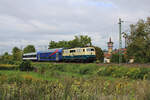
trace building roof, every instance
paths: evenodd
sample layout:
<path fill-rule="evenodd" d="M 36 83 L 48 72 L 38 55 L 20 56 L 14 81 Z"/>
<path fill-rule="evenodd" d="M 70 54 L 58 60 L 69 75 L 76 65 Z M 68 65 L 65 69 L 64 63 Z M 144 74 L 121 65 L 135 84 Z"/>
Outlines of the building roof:
<path fill-rule="evenodd" d="M 127 49 L 125 48 L 120 48 L 122 49 L 117 49 L 113 51 L 113 54 L 115 54 L 119 52 L 121 50 L 123 54 L 126 54 L 127 53 Z"/>
<path fill-rule="evenodd" d="M 111 54 L 105 53 L 104 52 L 104 57 L 107 58 L 111 58 Z"/>
<path fill-rule="evenodd" d="M 112 43 L 113 44 L 112 40 L 111 42 L 111 38 L 110 36 L 109 41 L 108 43 Z"/>
<path fill-rule="evenodd" d="M 110 53 L 109 55 L 108 52 L 104 52 L 104 57 L 109 59 L 109 57 L 110 59 L 113 53 L 114 55 L 115 54 L 119 52 L 119 49 L 117 49 L 113 51 L 111 55 Z M 123 48 L 121 49 L 123 54 L 126 54 L 127 53 L 127 49 L 125 48 Z"/>

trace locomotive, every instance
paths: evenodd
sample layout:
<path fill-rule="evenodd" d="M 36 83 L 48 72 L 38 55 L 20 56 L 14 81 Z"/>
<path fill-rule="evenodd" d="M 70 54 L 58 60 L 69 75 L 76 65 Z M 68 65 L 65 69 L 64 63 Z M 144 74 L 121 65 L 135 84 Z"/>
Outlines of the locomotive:
<path fill-rule="evenodd" d="M 32 53 L 28 53 L 24 54 L 23 55 L 22 59 L 25 60 L 40 61 L 49 61 L 47 62 L 51 61 L 60 62 L 60 61 L 67 62 L 92 62 L 96 60 L 96 55 L 95 48 L 93 47 L 82 47 L 84 48 L 79 47 L 77 48 L 65 49 L 63 48 L 49 49 L 46 51 L 41 51 Z"/>

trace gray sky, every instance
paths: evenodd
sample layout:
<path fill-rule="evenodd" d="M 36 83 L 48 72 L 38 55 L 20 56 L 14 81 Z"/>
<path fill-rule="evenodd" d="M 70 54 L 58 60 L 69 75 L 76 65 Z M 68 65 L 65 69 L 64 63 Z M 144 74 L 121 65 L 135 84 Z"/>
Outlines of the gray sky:
<path fill-rule="evenodd" d="M 130 24 L 135 23 L 140 19 L 146 19 L 146 17 L 150 16 L 150 0 L 0 0 L 0 53 L 7 51 L 11 52 L 12 47 L 17 46 L 20 48 L 24 47 L 29 44 L 36 45 L 37 49 L 46 48 L 46 44 L 47 46 L 51 40 L 57 41 L 62 40 L 72 40 L 75 35 L 89 35 L 92 39 L 92 43 L 97 46 L 101 47 L 103 49 L 107 49 L 107 42 L 110 36 L 114 42 L 114 47 L 117 48 L 118 46 L 118 21 L 121 17 L 125 22 L 122 24 L 123 26 L 122 30 L 128 32 Z"/>

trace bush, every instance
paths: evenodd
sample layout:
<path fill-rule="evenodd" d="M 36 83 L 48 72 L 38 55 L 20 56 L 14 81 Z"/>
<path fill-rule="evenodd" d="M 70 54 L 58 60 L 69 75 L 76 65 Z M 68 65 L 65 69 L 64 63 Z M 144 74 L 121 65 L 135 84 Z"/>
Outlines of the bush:
<path fill-rule="evenodd" d="M 85 65 L 80 65 L 79 72 L 80 74 L 84 75 L 89 74 L 93 74 L 94 72 L 98 67 L 96 64 L 89 64 Z"/>
<path fill-rule="evenodd" d="M 32 71 L 34 69 L 31 65 L 31 61 L 28 60 L 26 61 L 21 62 L 20 66 L 19 67 L 20 70 L 23 71 Z"/>
<path fill-rule="evenodd" d="M 85 67 L 85 68 L 80 69 L 80 74 L 86 75 L 84 74 L 89 74 L 90 70 L 90 69 Z"/>
<path fill-rule="evenodd" d="M 108 67 L 101 67 L 98 72 L 98 75 L 104 76 L 108 76 L 112 75 L 113 71 L 117 68 L 110 66 Z"/>
<path fill-rule="evenodd" d="M 119 78 L 126 77 L 126 75 L 129 70 L 128 68 L 124 67 L 115 67 L 115 69 L 113 73 L 112 72 L 113 77 L 118 77 Z"/>
<path fill-rule="evenodd" d="M 107 67 L 101 67 L 97 73 L 98 75 L 103 76 L 110 76 L 119 78 L 126 77 L 133 79 L 148 79 L 149 77 L 148 78 L 150 71 L 150 69 L 148 68 L 141 68 L 131 67 L 133 68 L 125 67 L 111 66 Z"/>

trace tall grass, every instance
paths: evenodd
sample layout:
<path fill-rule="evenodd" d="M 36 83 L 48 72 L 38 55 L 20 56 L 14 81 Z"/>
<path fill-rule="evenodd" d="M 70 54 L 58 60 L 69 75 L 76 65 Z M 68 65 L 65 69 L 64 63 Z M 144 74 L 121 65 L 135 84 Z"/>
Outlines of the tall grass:
<path fill-rule="evenodd" d="M 43 73 L 47 73 L 47 74 L 51 73 L 51 75 L 55 76 L 56 74 L 56 76 L 63 73 L 70 75 L 83 76 L 81 77 L 86 76 L 93 76 L 97 75 L 102 76 L 107 76 L 117 78 L 123 78 L 140 79 L 150 79 L 150 68 L 146 67 L 148 68 L 142 67 L 129 67 L 113 65 L 114 66 L 110 65 L 106 67 L 107 66 L 100 66 L 96 64 L 64 64 L 66 63 L 62 64 L 58 64 L 52 63 L 53 64 L 48 63 L 44 64 L 46 63 L 40 64 L 36 63 L 32 65 L 35 66 L 39 69 L 39 72 Z"/>
<path fill-rule="evenodd" d="M 4 78 L 1 78 L 0 87 L 0 99 L 3 100 L 25 100 L 23 99 L 30 100 L 57 100 L 115 100 L 113 99 L 122 100 L 149 100 L 150 98 L 149 94 L 150 92 L 149 87 L 150 89 L 150 82 L 145 80 L 143 81 L 139 80 L 135 81 L 130 81 L 121 79 L 119 80 L 114 81 L 106 80 L 103 79 L 98 77 L 87 79 L 82 78 L 78 79 L 79 78 L 74 78 L 66 77 L 58 81 L 47 81 L 37 80 L 33 78 L 31 77 L 33 76 L 27 76 L 22 79 L 23 80 L 17 79 L 8 83 Z M 1 81 L 4 80 L 4 82 Z"/>
<path fill-rule="evenodd" d="M 32 65 L 37 69 L 31 72 L 23 72 L 15 70 L 9 71 L 5 70 L 1 70 L 0 73 L 0 100 L 149 100 L 150 98 L 149 93 L 150 95 L 150 81 L 146 79 L 149 75 L 149 68 L 145 68 L 133 67 L 131 68 L 127 67 L 107 66 L 109 67 L 100 66 L 96 64 L 65 64 L 45 63 L 33 63 Z M 106 78 L 105 77 L 105 76 L 110 77 L 115 77 L 115 79 L 113 80 Z"/>

